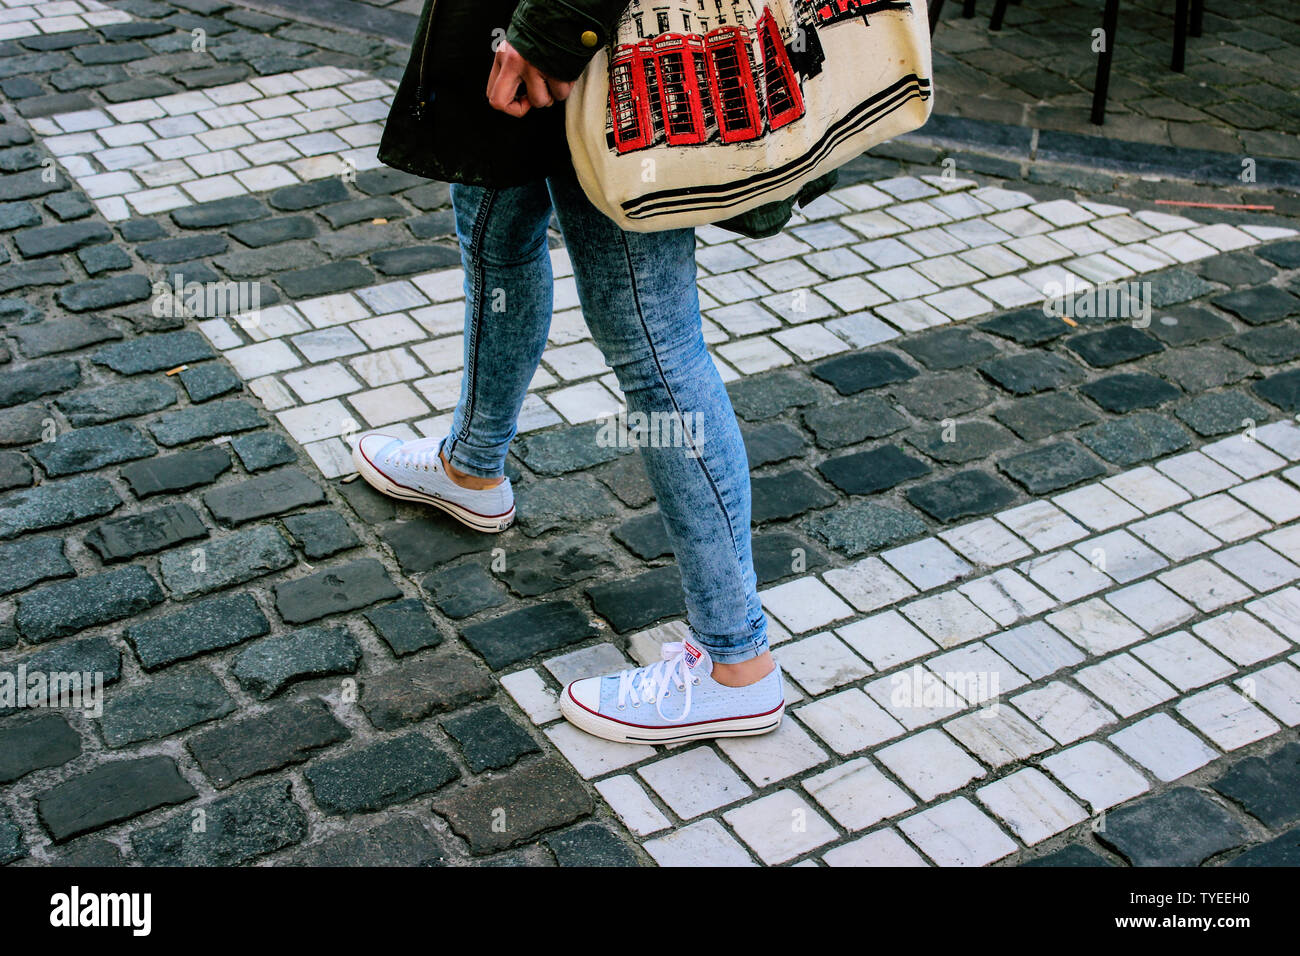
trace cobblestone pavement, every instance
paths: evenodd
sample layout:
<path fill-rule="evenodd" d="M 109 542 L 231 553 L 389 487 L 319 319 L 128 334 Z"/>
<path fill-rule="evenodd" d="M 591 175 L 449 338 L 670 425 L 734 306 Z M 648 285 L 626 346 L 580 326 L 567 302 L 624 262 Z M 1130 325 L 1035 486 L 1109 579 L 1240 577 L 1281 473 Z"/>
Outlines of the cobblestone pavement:
<path fill-rule="evenodd" d="M 0 863 L 922 863 L 1296 863 L 1300 803 L 1300 463 L 1300 240 L 1286 215 L 1163 207 L 1153 199 L 1187 196 L 1295 209 L 1293 197 L 1036 164 L 1031 182 L 954 174 L 937 147 L 896 143 L 847 167 L 844 185 L 775 239 L 754 242 L 702 228 L 698 254 L 708 337 L 734 397 L 753 465 L 756 561 L 792 708 L 780 732 L 765 737 L 660 749 L 603 744 L 558 722 L 553 698 L 564 681 L 651 657 L 658 640 L 680 633 L 681 599 L 660 520 L 635 453 L 596 442 L 597 420 L 620 396 L 586 336 L 558 239 L 556 322 L 510 464 L 521 506 L 518 527 L 487 538 L 347 480 L 345 437 L 371 425 L 436 435 L 454 399 L 461 302 L 446 188 L 376 167 L 371 154 L 400 52 L 369 39 L 283 21 L 214 1 L 20 4 L 0 48 L 0 169 L 0 445 L 0 673 L 100 672 L 108 686 L 103 714 L 0 711 Z M 1047 316 L 1039 303 L 1049 282 L 1142 282 L 1156 304 L 1150 319 Z M 184 318 L 155 283 L 260 282 L 260 320 Z"/>
<path fill-rule="evenodd" d="M 1089 117 L 1096 66 L 1092 32 L 1101 27 L 1102 4 L 1074 0 L 1028 0 L 1009 6 L 1002 31 L 988 30 L 994 0 L 979 2 L 975 18 L 962 19 L 962 3 L 948 0 L 934 38 L 937 112 L 1005 123 L 1201 150 L 1217 150 L 1249 157 L 1300 158 L 1300 6 L 1255 0 L 1226 4 L 1206 3 L 1202 37 L 1188 37 L 1184 73 L 1172 72 L 1173 3 L 1168 0 L 1140 0 L 1121 4 L 1105 125 L 1094 126 Z"/>

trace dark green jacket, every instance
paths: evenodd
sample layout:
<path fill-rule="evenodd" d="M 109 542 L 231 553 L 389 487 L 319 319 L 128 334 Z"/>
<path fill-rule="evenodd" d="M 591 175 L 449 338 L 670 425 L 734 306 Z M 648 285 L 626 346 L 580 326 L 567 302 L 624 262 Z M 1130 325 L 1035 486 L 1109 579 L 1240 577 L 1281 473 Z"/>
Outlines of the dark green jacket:
<path fill-rule="evenodd" d="M 567 169 L 571 164 L 564 128 L 563 104 L 531 111 L 516 119 L 491 108 L 486 99 L 486 86 L 502 24 L 508 24 L 503 35 L 521 55 L 548 75 L 564 81 L 576 80 L 598 49 L 607 43 L 629 0 L 426 0 L 408 64 L 394 99 L 379 148 L 379 159 L 387 165 L 427 178 L 497 188 L 524 184 Z M 752 237 L 773 235 L 786 225 L 796 200 L 803 206 L 835 185 L 835 172 L 808 183 L 797 197 L 758 208 L 716 225 Z"/>

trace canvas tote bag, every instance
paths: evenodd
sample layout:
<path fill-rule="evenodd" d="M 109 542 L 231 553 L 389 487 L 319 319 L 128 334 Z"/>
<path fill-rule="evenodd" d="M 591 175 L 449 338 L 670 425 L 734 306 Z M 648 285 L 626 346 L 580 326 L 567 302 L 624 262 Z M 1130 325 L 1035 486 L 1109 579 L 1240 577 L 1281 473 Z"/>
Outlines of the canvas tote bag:
<path fill-rule="evenodd" d="M 577 177 L 592 203 L 626 230 L 645 232 L 701 225 L 737 216 L 761 205 L 794 197 L 805 183 L 845 163 L 872 146 L 925 124 L 932 106 L 930 42 L 925 0 L 631 0 L 607 46 L 591 61 L 566 100 L 566 133 Z"/>

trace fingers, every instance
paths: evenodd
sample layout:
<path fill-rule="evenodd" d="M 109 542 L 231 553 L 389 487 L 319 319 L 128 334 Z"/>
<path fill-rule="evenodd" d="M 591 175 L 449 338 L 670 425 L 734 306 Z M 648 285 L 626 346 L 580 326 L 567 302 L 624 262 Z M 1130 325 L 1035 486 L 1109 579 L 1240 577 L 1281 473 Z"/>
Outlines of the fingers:
<path fill-rule="evenodd" d="M 566 100 L 571 93 L 574 83 L 548 78 L 547 83 L 553 98 L 557 102 Z"/>
<path fill-rule="evenodd" d="M 528 101 L 532 106 L 540 108 L 550 106 L 555 102 L 548 87 L 546 77 L 532 66 L 525 63 L 522 77 L 526 87 Z"/>
<path fill-rule="evenodd" d="M 489 84 L 488 101 L 493 108 L 515 117 L 522 117 L 531 107 L 529 100 L 518 98 L 518 91 L 521 79 L 518 67 L 502 57 L 500 49 L 494 64 L 492 77 Z"/>

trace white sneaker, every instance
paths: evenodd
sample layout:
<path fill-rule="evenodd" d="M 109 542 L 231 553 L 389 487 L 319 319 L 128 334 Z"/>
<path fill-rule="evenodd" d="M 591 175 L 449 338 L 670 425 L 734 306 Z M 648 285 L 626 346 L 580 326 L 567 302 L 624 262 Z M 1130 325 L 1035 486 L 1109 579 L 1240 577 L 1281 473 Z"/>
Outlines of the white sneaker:
<path fill-rule="evenodd" d="M 372 487 L 384 494 L 400 499 L 427 503 L 444 511 L 471 528 L 486 532 L 502 532 L 512 524 L 515 516 L 513 492 L 508 477 L 492 488 L 476 490 L 461 487 L 446 474 L 440 457 L 441 437 L 405 441 L 379 431 L 361 435 L 353 447 L 353 458 L 360 474 Z"/>
<path fill-rule="evenodd" d="M 716 737 L 756 735 L 770 732 L 780 726 L 784 711 L 784 693 L 780 665 L 758 682 L 744 687 L 729 687 L 712 679 L 710 655 L 687 641 L 663 644 L 661 662 L 611 675 L 576 680 L 566 686 L 560 697 L 561 714 L 579 729 L 595 736 L 616 742 L 662 744 Z"/>

